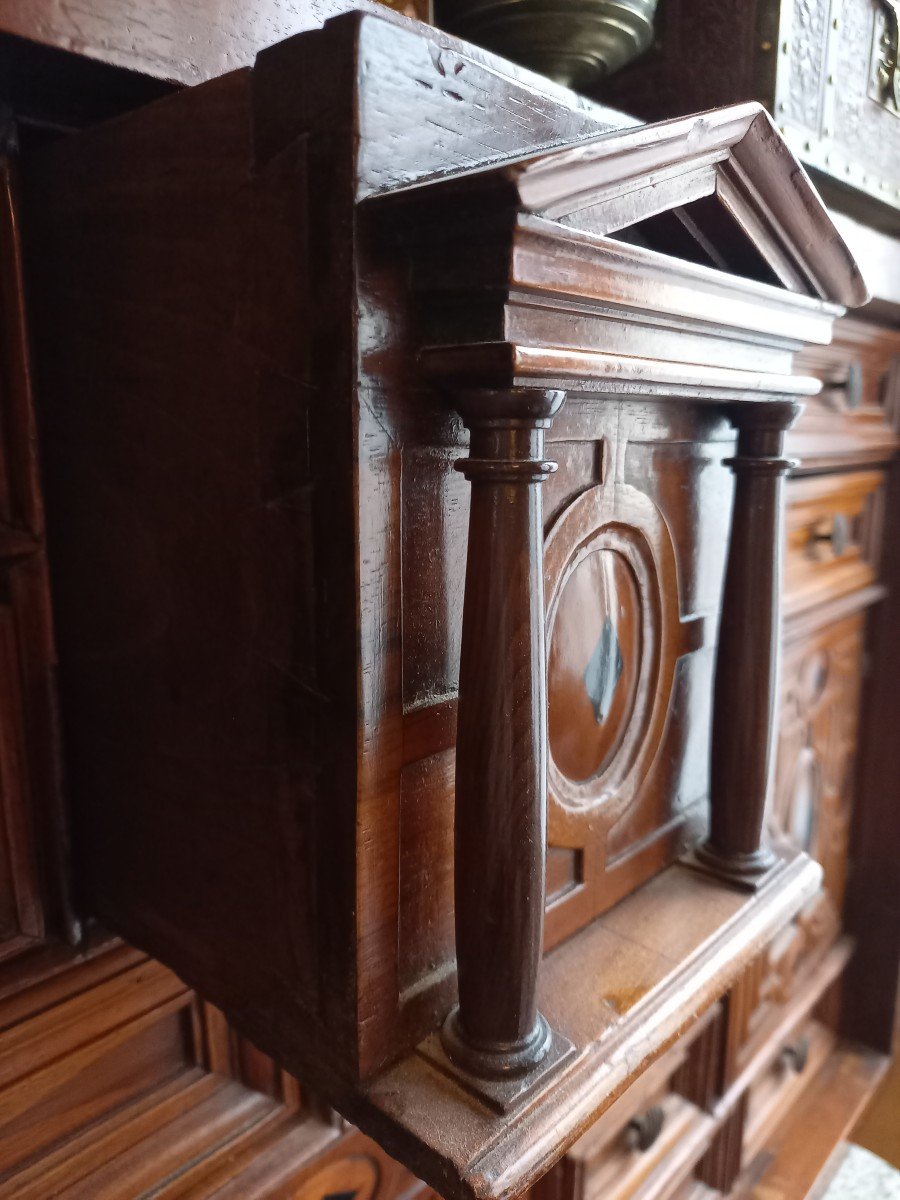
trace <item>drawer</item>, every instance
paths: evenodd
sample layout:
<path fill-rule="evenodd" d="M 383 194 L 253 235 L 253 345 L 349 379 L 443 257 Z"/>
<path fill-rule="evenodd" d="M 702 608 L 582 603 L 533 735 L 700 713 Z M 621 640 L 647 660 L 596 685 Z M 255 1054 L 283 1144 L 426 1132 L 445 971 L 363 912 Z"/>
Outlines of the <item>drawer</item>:
<path fill-rule="evenodd" d="M 791 1108 L 824 1063 L 833 1048 L 836 1039 L 833 1033 L 814 1019 L 804 1018 L 777 1046 L 769 1064 L 748 1088 L 742 1151 L 742 1160 L 745 1165 L 750 1161 Z"/>
<path fill-rule="evenodd" d="M 744 1085 L 737 1081 L 756 1079 L 794 1035 L 793 1030 L 806 1019 L 844 969 L 853 947 L 850 939 L 842 938 L 830 945 L 824 939 L 816 946 L 806 926 L 816 911 L 816 900 L 775 939 L 769 947 L 752 962 L 729 995 L 726 1055 L 726 1082 L 729 1087 Z"/>
<path fill-rule="evenodd" d="M 668 1200 L 679 1195 L 682 1184 L 689 1180 L 695 1162 L 708 1143 L 712 1128 L 712 1119 L 687 1100 L 673 1092 L 661 1092 L 629 1119 L 609 1144 L 584 1164 L 581 1184 L 570 1196 L 591 1200 Z"/>
<path fill-rule="evenodd" d="M 795 359 L 794 371 L 819 378 L 823 386 L 820 395 L 805 401 L 803 411 L 787 439 L 787 452 L 801 460 L 801 467 L 807 470 L 844 464 L 885 462 L 896 447 L 897 439 L 892 424 L 896 417 L 899 379 L 900 334 L 897 330 L 845 317 L 835 325 L 833 340 L 829 346 L 807 346 Z"/>
<path fill-rule="evenodd" d="M 876 582 L 882 534 L 882 515 L 885 477 L 882 471 L 868 470 L 838 475 L 794 478 L 788 481 L 786 492 L 784 593 L 783 613 L 786 623 L 795 615 L 823 602 L 860 591 Z"/>
<path fill-rule="evenodd" d="M 680 1043 L 645 1073 L 572 1148 L 558 1168 L 554 1196 L 559 1200 L 684 1200 L 695 1195 L 694 1166 L 707 1147 L 714 1131 L 714 1120 L 677 1090 L 677 1074 L 687 1061 L 690 1048 Z"/>

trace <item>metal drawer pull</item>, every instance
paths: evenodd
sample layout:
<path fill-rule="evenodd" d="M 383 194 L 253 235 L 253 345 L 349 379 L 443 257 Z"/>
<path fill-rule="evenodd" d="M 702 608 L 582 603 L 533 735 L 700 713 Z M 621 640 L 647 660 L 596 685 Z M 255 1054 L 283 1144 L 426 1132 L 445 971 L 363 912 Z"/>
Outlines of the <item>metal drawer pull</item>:
<path fill-rule="evenodd" d="M 826 380 L 823 385 L 822 397 L 830 407 L 837 411 L 842 409 L 851 410 L 856 410 L 862 402 L 863 396 L 863 372 L 860 362 L 850 362 L 847 367 L 846 376 L 842 378 Z"/>
<path fill-rule="evenodd" d="M 851 531 L 849 518 L 845 514 L 837 513 L 833 518 L 830 525 L 824 528 L 818 527 L 811 528 L 809 540 L 811 548 L 827 542 L 830 546 L 831 550 L 835 557 L 840 557 L 845 553 L 850 542 Z"/>
<path fill-rule="evenodd" d="M 862 402 L 863 394 L 863 374 L 861 365 L 857 362 L 849 364 L 844 391 L 844 398 L 847 409 L 856 410 Z"/>
<path fill-rule="evenodd" d="M 782 1050 L 778 1060 L 785 1066 L 790 1067 L 798 1073 L 802 1072 L 807 1064 L 809 1055 L 810 1043 L 808 1036 L 802 1036 L 794 1042 L 786 1045 Z"/>
<path fill-rule="evenodd" d="M 629 1148 L 645 1151 L 655 1143 L 663 1129 L 665 1118 L 664 1110 L 658 1105 L 654 1105 L 643 1114 L 632 1119 L 625 1128 L 625 1140 Z"/>

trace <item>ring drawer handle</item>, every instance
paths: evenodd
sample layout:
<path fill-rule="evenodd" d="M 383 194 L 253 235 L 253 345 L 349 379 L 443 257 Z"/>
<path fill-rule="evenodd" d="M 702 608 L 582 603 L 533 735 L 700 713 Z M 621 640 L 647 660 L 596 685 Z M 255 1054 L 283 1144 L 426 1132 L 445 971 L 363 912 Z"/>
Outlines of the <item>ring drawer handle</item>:
<path fill-rule="evenodd" d="M 852 362 L 848 368 L 844 392 L 845 405 L 848 409 L 855 410 L 860 406 L 863 396 L 863 375 L 861 365 L 857 362 Z"/>
<path fill-rule="evenodd" d="M 808 1036 L 802 1036 L 794 1042 L 787 1045 L 781 1050 L 780 1061 L 786 1066 L 792 1067 L 797 1073 L 801 1073 L 806 1067 L 809 1055 L 810 1043 Z"/>
<path fill-rule="evenodd" d="M 632 1119 L 625 1128 L 625 1139 L 630 1148 L 634 1148 L 645 1151 L 653 1145 L 661 1134 L 664 1125 L 665 1117 L 664 1110 L 659 1105 L 654 1105 L 643 1114 Z"/>
<path fill-rule="evenodd" d="M 845 553 L 849 545 L 851 532 L 849 519 L 845 514 L 837 513 L 833 518 L 829 527 L 822 529 L 813 528 L 810 533 L 810 544 L 814 545 L 828 543 L 835 557 L 840 557 Z"/>
<path fill-rule="evenodd" d="M 862 402 L 863 396 L 863 371 L 859 362 L 851 362 L 847 367 L 846 376 L 842 378 L 826 380 L 823 386 L 823 394 L 827 403 L 839 410 L 842 407 L 852 411 L 858 408 Z"/>

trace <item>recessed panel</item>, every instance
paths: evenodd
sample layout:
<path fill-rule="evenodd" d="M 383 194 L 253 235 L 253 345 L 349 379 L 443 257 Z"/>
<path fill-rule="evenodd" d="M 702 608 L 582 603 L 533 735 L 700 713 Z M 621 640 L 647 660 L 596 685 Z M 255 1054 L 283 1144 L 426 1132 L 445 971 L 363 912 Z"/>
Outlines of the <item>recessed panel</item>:
<path fill-rule="evenodd" d="M 550 746 L 557 767 L 572 780 L 582 782 L 600 774 L 610 762 L 622 740 L 634 707 L 641 657 L 641 601 L 634 573 L 623 555 L 612 549 L 601 549 L 585 556 L 566 581 L 559 601 L 549 649 L 548 678 Z"/>

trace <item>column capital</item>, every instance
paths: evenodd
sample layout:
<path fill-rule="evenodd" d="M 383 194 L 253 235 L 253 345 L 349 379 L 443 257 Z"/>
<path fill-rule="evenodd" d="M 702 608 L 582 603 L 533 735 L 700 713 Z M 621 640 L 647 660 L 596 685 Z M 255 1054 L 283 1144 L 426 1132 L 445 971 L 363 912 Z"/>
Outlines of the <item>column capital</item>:
<path fill-rule="evenodd" d="M 762 400 L 742 402 L 729 406 L 728 413 L 730 422 L 739 433 L 758 431 L 762 432 L 785 433 L 793 424 L 803 409 L 803 405 L 792 400 Z"/>
<path fill-rule="evenodd" d="M 456 394 L 456 408 L 471 431 L 470 454 L 456 462 L 455 467 L 472 482 L 533 484 L 541 482 L 557 469 L 556 463 L 543 457 L 543 436 L 566 399 L 564 391 L 524 388 L 512 388 L 503 390 L 467 390 Z"/>
<path fill-rule="evenodd" d="M 553 418 L 562 407 L 566 394 L 563 390 L 520 387 L 511 387 L 502 389 L 466 388 L 453 392 L 453 401 L 465 424 L 471 429 L 494 425 L 508 426 L 520 423 L 535 428 L 548 428 Z"/>

